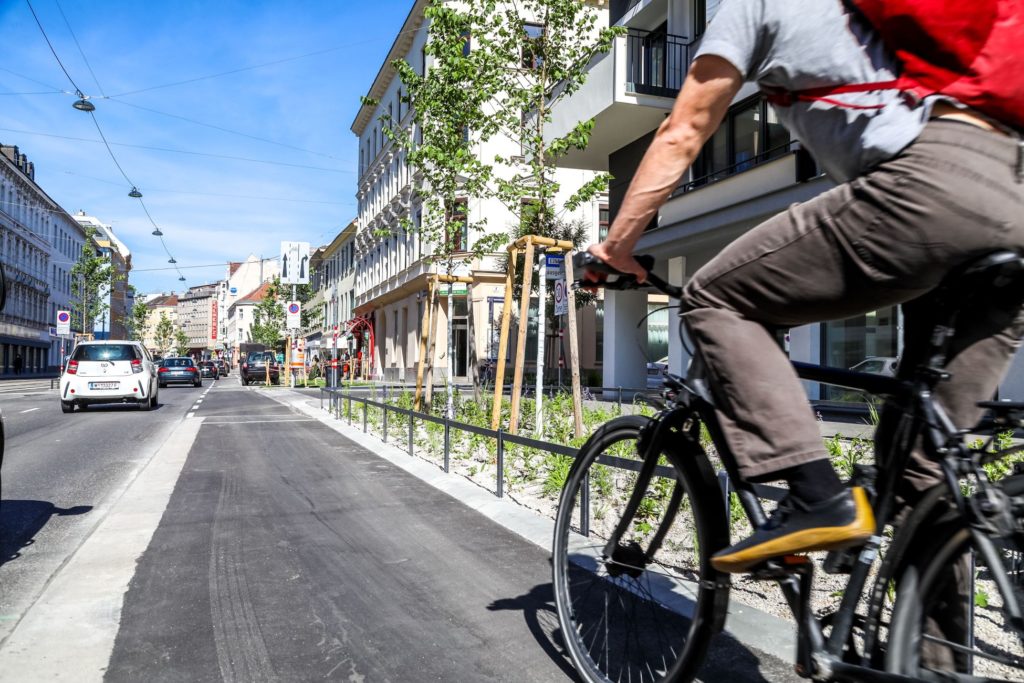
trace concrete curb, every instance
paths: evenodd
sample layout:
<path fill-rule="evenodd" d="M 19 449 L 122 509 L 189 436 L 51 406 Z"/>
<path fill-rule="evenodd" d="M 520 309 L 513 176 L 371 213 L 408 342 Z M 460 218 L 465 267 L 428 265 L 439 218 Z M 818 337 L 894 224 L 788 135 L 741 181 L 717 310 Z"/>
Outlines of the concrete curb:
<path fill-rule="evenodd" d="M 500 498 L 457 474 L 446 474 L 435 465 L 384 442 L 354 426 L 350 427 L 342 420 L 336 420 L 326 411 L 319 408 L 317 399 L 295 391 L 267 394 L 271 398 L 315 419 L 376 455 L 388 461 L 456 499 L 502 526 L 545 550 L 550 550 L 553 534 L 553 521 L 515 503 L 505 498 Z M 791 622 L 734 601 L 730 602 L 726 630 L 743 644 L 786 661 L 791 661 L 796 651 L 795 625 Z"/>

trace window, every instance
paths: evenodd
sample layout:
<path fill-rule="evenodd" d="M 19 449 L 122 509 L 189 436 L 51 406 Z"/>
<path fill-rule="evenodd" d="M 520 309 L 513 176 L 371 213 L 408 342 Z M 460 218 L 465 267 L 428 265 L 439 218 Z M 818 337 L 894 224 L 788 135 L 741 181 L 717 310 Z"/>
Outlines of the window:
<path fill-rule="evenodd" d="M 453 251 L 464 251 L 468 249 L 468 205 L 466 199 L 458 199 L 453 209 L 452 220 L 458 226 L 453 229 L 453 234 L 449 234 L 449 241 Z"/>
<path fill-rule="evenodd" d="M 600 205 L 599 209 L 598 230 L 598 241 L 604 241 L 607 237 L 610 226 L 610 213 L 608 205 Z"/>
<path fill-rule="evenodd" d="M 462 53 L 463 57 L 468 57 L 471 52 L 471 37 L 470 32 L 467 30 L 461 33 L 463 40 L 463 44 Z"/>
<path fill-rule="evenodd" d="M 529 69 L 536 69 L 540 67 L 542 63 L 543 47 L 543 37 L 544 29 L 543 25 L 531 23 L 524 23 L 523 27 L 527 38 L 524 42 L 522 58 L 522 67 Z"/>
<path fill-rule="evenodd" d="M 747 170 L 757 164 L 786 154 L 791 140 L 788 132 L 779 121 L 776 113 L 764 98 L 756 98 L 739 103 L 731 108 L 719 128 L 705 146 L 693 167 L 693 179 L 688 186 L 697 186 L 720 179 L 729 175 Z"/>

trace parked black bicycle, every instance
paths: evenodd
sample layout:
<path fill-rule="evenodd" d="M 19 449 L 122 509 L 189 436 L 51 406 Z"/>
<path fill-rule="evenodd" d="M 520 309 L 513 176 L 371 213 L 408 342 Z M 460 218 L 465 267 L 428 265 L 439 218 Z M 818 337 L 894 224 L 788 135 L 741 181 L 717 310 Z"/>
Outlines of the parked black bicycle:
<path fill-rule="evenodd" d="M 1024 681 L 1024 474 L 1006 461 L 1024 446 L 995 449 L 995 433 L 1024 425 L 1024 403 L 986 402 L 991 418 L 983 445 L 969 445 L 931 394 L 949 376 L 943 368 L 962 311 L 1011 316 L 1024 301 L 1024 258 L 1000 251 L 963 267 L 934 292 L 929 337 L 915 356 L 923 360 L 895 378 L 794 363 L 801 378 L 876 394 L 887 402 L 874 466 L 856 466 L 850 482 L 869 491 L 878 529 L 862 547 L 828 553 L 825 571 L 850 574 L 838 608 L 817 614 L 810 603 L 815 563 L 805 556 L 783 556 L 758 567 L 753 577 L 778 582 L 797 623 L 796 671 L 821 681 Z M 757 486 L 742 482 L 715 415 L 714 388 L 698 355 L 693 358 L 686 378 L 669 375 L 665 383 L 666 408 L 653 417 L 624 416 L 602 425 L 582 447 L 563 488 L 556 519 L 553 552 L 555 598 L 563 639 L 577 669 L 587 681 L 686 681 L 695 677 L 713 635 L 724 627 L 731 583 L 729 576 L 712 569 L 710 556 L 730 544 L 730 523 L 760 525 L 767 517 Z M 941 466 L 945 479 L 908 510 L 896 496 L 913 448 L 918 447 Z M 616 272 L 586 253 L 575 257 L 577 274 L 589 269 L 612 275 L 602 286 L 612 289 L 638 289 L 636 279 Z M 648 284 L 677 300 L 682 291 L 651 273 Z M 715 473 L 720 468 L 728 473 L 735 498 L 728 506 Z"/>

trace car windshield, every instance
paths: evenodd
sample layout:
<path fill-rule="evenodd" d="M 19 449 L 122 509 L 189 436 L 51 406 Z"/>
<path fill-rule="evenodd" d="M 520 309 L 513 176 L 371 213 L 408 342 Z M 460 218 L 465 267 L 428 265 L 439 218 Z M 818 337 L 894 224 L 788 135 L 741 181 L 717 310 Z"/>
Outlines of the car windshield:
<path fill-rule="evenodd" d="M 134 360 L 140 357 L 135 347 L 129 344 L 104 344 L 102 345 L 84 345 L 77 347 L 72 357 L 72 360 L 79 361 L 127 361 Z"/>
<path fill-rule="evenodd" d="M 163 367 L 191 367 L 193 364 L 193 360 L 186 358 L 174 358 L 172 359 L 166 359 L 160 362 Z"/>

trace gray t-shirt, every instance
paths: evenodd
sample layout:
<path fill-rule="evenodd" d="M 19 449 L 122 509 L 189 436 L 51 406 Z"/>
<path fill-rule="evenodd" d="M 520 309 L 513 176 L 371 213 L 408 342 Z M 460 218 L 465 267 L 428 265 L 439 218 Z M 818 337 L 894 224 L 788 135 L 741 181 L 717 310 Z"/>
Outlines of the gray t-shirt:
<path fill-rule="evenodd" d="M 767 87 L 793 91 L 852 83 L 880 82 L 895 79 L 895 62 L 878 37 L 860 17 L 850 15 L 842 0 L 816 0 L 813 4 L 799 0 L 724 0 L 708 27 L 696 57 L 714 54 L 731 62 L 748 80 Z M 826 171 L 840 182 L 852 179 L 897 154 L 917 137 L 928 120 L 931 103 L 912 106 L 894 89 L 832 96 L 842 102 L 861 105 L 885 105 L 880 109 L 849 109 L 818 101 L 775 107 L 780 120 L 803 145 L 807 147 Z"/>

